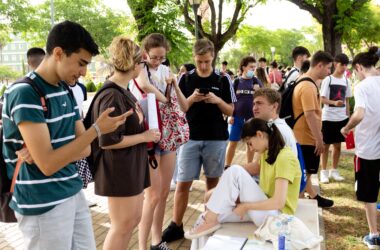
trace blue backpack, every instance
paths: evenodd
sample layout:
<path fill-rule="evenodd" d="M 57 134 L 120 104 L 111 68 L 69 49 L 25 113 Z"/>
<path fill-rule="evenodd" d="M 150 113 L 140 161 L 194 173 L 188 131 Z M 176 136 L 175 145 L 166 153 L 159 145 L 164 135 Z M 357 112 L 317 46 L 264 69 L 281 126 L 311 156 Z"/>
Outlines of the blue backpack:
<path fill-rule="evenodd" d="M 300 164 L 301 172 L 300 192 L 300 193 L 303 192 L 306 186 L 307 178 L 303 156 L 301 147 L 299 143 L 296 143 L 297 147 L 297 151 L 298 159 Z"/>

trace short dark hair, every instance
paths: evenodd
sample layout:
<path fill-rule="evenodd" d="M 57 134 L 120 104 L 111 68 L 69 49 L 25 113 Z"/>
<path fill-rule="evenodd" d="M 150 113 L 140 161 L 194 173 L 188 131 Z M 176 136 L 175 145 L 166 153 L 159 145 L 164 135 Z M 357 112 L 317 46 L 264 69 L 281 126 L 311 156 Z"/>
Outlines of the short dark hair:
<path fill-rule="evenodd" d="M 294 61 L 296 60 L 298 56 L 303 55 L 308 55 L 306 56 L 310 57 L 310 53 L 308 49 L 302 46 L 299 46 L 295 47 L 292 51 L 292 57 Z"/>
<path fill-rule="evenodd" d="M 348 65 L 349 63 L 349 59 L 347 55 L 343 53 L 339 54 L 334 57 L 334 62 L 339 63 L 341 63 L 343 65 Z"/>
<path fill-rule="evenodd" d="M 316 65 L 320 63 L 327 64 L 332 63 L 334 60 L 330 53 L 323 51 L 320 50 L 315 53 L 314 54 L 311 59 L 311 64 L 310 62 L 311 67 L 315 67 Z"/>
<path fill-rule="evenodd" d="M 267 62 L 266 58 L 262 57 L 261 58 L 260 57 L 258 61 L 261 62 Z"/>
<path fill-rule="evenodd" d="M 256 61 L 254 57 L 250 56 L 245 56 L 247 57 L 243 57 L 240 62 L 239 68 L 242 74 L 243 71 L 243 67 L 245 67 L 250 63 L 256 63 Z"/>
<path fill-rule="evenodd" d="M 305 73 L 309 70 L 310 66 L 310 62 L 309 60 L 305 60 L 302 64 L 300 70 L 300 72 Z"/>
<path fill-rule="evenodd" d="M 223 61 L 222 64 L 223 65 L 228 65 L 228 62 L 227 61 Z"/>
<path fill-rule="evenodd" d="M 45 56 L 45 52 L 42 48 L 34 47 L 32 48 L 30 48 L 27 52 L 27 61 L 28 65 L 34 69 L 38 67 L 43 60 Z"/>
<path fill-rule="evenodd" d="M 368 52 L 363 52 L 356 55 L 353 60 L 352 65 L 354 66 L 357 64 L 359 64 L 365 67 L 365 68 L 369 68 L 376 65 L 379 60 L 379 51 L 378 47 L 374 46 L 370 48 Z"/>
<path fill-rule="evenodd" d="M 186 63 L 188 64 L 184 64 L 182 65 L 186 68 L 186 72 L 187 70 L 188 72 L 196 68 L 194 64 L 190 63 Z"/>
<path fill-rule="evenodd" d="M 28 50 L 26 56 L 27 54 L 27 58 L 29 58 L 35 56 L 45 56 L 45 51 L 41 48 L 37 47 L 33 47 L 29 49 Z"/>
<path fill-rule="evenodd" d="M 272 61 L 274 62 L 270 62 L 272 63 L 270 64 L 273 68 L 277 68 L 278 66 L 278 65 L 276 61 Z"/>
<path fill-rule="evenodd" d="M 79 24 L 71 21 L 63 21 L 63 22 L 56 24 L 49 33 L 47 40 L 46 50 L 48 55 L 51 55 L 55 47 L 61 47 L 66 55 L 69 56 L 73 53 L 77 53 L 80 49 L 84 49 L 94 56 L 99 54 L 99 50 L 97 45 L 88 31 Z"/>

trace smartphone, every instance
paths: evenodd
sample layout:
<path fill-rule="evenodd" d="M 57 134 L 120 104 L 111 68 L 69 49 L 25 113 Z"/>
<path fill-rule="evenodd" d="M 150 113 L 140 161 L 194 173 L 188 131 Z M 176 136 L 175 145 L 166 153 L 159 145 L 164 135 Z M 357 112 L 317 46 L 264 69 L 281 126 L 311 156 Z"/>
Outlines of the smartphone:
<path fill-rule="evenodd" d="M 209 89 L 207 88 L 199 88 L 199 93 L 206 95 L 209 93 Z"/>

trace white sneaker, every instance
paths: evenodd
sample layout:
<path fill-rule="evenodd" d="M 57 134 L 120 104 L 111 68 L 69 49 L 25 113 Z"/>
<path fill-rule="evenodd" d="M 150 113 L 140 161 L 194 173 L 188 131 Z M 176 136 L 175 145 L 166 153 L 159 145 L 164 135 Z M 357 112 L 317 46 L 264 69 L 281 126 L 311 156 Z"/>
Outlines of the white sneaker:
<path fill-rule="evenodd" d="M 321 170 L 320 173 L 320 183 L 329 183 L 329 171 L 327 170 Z"/>
<path fill-rule="evenodd" d="M 336 181 L 342 181 L 346 179 L 340 175 L 337 169 L 332 169 L 334 170 L 330 170 L 329 177 L 334 179 Z"/>

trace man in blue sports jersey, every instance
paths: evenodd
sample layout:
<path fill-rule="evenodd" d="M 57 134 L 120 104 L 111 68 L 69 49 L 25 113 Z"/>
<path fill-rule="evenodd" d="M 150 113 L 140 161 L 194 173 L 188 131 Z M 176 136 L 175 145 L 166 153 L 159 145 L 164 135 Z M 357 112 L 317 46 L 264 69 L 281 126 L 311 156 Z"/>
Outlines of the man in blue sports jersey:
<path fill-rule="evenodd" d="M 48 112 L 44 111 L 38 93 L 27 83 L 14 84 L 6 90 L 3 111 L 4 140 L 3 153 L 9 174 L 12 174 L 19 157 L 25 161 L 21 166 L 17 179 L 10 207 L 15 211 L 19 227 L 23 234 L 26 249 L 66 250 L 71 249 L 96 249 L 91 220 L 91 216 L 82 191 L 82 183 L 75 166 L 72 162 L 90 155 L 90 144 L 96 137 L 113 131 L 127 119 L 128 113 L 115 117 L 108 116 L 114 108 L 107 109 L 93 125 L 90 129 L 86 131 L 80 118 L 77 105 L 61 82 L 74 83 L 81 76 L 86 75 L 86 68 L 93 56 L 98 54 L 98 48 L 91 36 L 82 26 L 74 22 L 66 21 L 55 25 L 48 35 L 46 50 L 46 56 L 36 70 L 28 75 L 44 94 L 47 104 Z M 22 150 L 23 145 L 28 149 Z"/>

